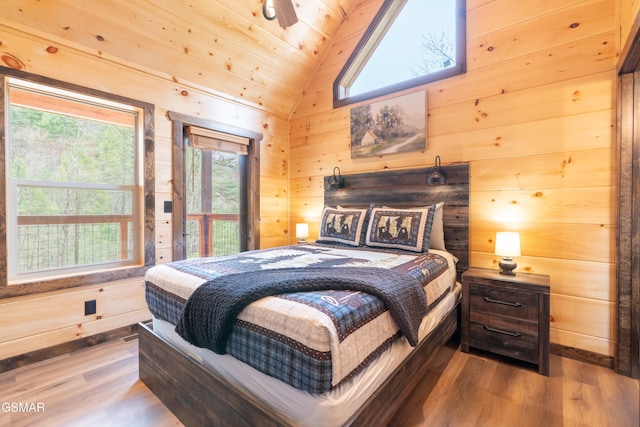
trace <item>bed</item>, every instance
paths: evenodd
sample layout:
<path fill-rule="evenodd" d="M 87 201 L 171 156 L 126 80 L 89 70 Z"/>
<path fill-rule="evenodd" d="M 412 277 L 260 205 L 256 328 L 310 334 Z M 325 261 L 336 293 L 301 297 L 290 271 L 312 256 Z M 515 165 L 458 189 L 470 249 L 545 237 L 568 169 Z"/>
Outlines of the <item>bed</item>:
<path fill-rule="evenodd" d="M 457 330 L 460 295 L 459 275 L 468 267 L 468 164 L 445 167 L 447 185 L 427 186 L 425 169 L 348 175 L 344 189 L 330 190 L 325 180 L 325 207 L 321 221 L 330 232 L 322 232 L 317 243 L 245 252 L 232 257 L 188 260 L 157 266 L 146 272 L 147 296 L 154 322 L 140 326 L 140 378 L 185 425 L 290 425 L 321 426 L 386 424 L 426 371 L 429 361 Z M 243 302 L 229 310 L 229 317 L 220 318 L 207 311 L 214 301 L 223 301 L 218 290 L 226 285 L 234 295 L 237 288 L 250 287 L 251 298 L 231 296 Z M 201 318 L 214 319 L 211 324 L 224 326 L 203 329 Z M 430 226 L 440 221 L 442 237 Z M 390 228 L 395 230 L 392 240 L 384 240 Z M 414 304 L 418 294 L 426 297 L 424 302 Z M 267 350 L 256 349 L 255 342 L 262 342 Z M 272 286 L 277 286 L 278 294 L 272 296 Z M 432 219 L 439 211 L 441 220 Z M 410 238 L 405 240 L 408 224 Z M 413 220 L 389 220 L 409 217 Z M 359 288 L 350 287 L 357 281 Z"/>

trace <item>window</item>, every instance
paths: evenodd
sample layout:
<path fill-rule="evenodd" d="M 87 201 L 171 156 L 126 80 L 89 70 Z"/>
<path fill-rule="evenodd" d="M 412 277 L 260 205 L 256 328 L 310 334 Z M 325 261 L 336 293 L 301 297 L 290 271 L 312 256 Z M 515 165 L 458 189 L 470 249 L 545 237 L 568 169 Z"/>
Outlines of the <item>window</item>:
<path fill-rule="evenodd" d="M 337 107 L 383 95 L 462 73 L 465 69 L 465 0 L 448 1 L 430 0 L 386 0 L 334 83 L 334 106 Z"/>
<path fill-rule="evenodd" d="M 153 216 L 153 211 L 146 208 L 154 195 L 147 191 L 153 179 L 153 152 L 144 141 L 152 121 L 152 108 L 145 104 L 50 81 L 7 76 L 4 80 L 5 165 L 6 221 L 6 250 L 7 275 L 0 282 L 9 285 L 64 280 L 53 288 L 91 283 L 93 274 L 109 272 L 110 279 L 140 274 L 139 268 L 154 261 L 153 251 L 145 248 L 153 232 L 144 214 Z M 85 282 L 69 279 L 75 276 Z"/>

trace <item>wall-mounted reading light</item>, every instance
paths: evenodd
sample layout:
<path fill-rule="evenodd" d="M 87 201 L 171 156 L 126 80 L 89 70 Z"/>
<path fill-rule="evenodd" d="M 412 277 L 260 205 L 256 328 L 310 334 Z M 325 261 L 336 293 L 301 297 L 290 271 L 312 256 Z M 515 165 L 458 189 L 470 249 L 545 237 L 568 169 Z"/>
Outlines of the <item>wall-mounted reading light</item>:
<path fill-rule="evenodd" d="M 329 187 L 332 189 L 336 189 L 344 187 L 344 179 L 341 175 L 339 167 L 334 167 L 333 174 L 334 175 L 330 177 L 328 181 Z M 338 175 L 336 175 L 336 170 L 338 171 Z"/>
<path fill-rule="evenodd" d="M 435 166 L 427 170 L 427 184 L 431 185 L 444 184 L 446 183 L 446 176 L 443 170 L 440 165 L 440 157 L 436 155 L 435 162 Z"/>
<path fill-rule="evenodd" d="M 282 28 L 287 28 L 299 21 L 296 14 L 294 5 L 292 0 L 264 0 L 262 9 L 263 15 L 267 20 L 272 20 L 277 19 L 279 24 Z"/>
<path fill-rule="evenodd" d="M 263 3 L 263 16 L 268 20 L 272 20 L 276 19 L 276 14 L 273 2 L 272 0 L 264 0 Z"/>

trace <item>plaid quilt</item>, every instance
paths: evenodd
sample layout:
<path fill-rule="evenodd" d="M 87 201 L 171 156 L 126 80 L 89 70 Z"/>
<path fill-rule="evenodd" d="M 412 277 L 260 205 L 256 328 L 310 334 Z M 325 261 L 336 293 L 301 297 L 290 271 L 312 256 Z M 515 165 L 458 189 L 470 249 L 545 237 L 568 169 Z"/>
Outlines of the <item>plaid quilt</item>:
<path fill-rule="evenodd" d="M 397 339 L 403 339 L 399 329 L 381 300 L 372 295 L 357 291 L 337 290 L 299 292 L 270 296 L 251 303 L 237 317 L 227 344 L 227 353 L 263 372 L 302 390 L 312 393 L 322 393 L 335 387 L 357 374 Z M 147 302 L 153 316 L 177 325 L 189 297 L 197 287 L 216 277 L 248 271 L 308 267 L 372 267 L 392 269 L 410 275 L 419 280 L 425 290 L 429 307 L 433 306 L 450 292 L 451 278 L 446 259 L 437 254 L 413 254 L 317 245 L 296 245 L 257 251 L 250 251 L 231 256 L 185 260 L 156 266 L 149 270 L 145 278 Z"/>

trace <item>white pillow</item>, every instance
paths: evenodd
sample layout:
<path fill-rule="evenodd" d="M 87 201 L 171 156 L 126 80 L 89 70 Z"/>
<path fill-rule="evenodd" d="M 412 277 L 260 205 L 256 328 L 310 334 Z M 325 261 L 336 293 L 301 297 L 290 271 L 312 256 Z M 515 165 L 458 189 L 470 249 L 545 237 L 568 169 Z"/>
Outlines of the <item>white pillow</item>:
<path fill-rule="evenodd" d="M 430 240 L 430 248 L 442 250 L 446 250 L 445 244 L 443 222 L 443 210 L 444 202 L 438 202 L 436 206 L 433 223 L 431 231 Z"/>

